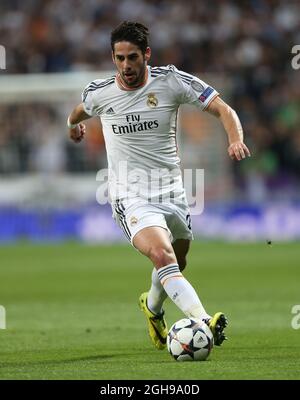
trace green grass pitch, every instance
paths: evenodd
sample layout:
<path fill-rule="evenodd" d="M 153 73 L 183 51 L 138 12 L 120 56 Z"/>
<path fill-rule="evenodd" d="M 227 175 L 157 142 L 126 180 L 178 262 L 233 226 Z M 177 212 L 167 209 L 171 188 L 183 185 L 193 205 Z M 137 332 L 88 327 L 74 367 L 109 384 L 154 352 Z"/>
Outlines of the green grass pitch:
<path fill-rule="evenodd" d="M 6 308 L 7 329 L 0 330 L 0 379 L 173 379 L 300 379 L 300 331 L 291 327 L 293 305 L 300 304 L 300 246 L 296 243 L 276 243 L 271 247 L 264 243 L 246 244 L 193 242 L 185 275 L 194 286 L 209 312 L 224 311 L 228 316 L 231 323 L 227 331 L 229 339 L 221 348 L 214 348 L 208 360 L 204 362 L 189 362 L 181 363 L 174 361 L 166 351 L 156 351 L 147 335 L 145 320 L 137 305 L 139 294 L 150 286 L 151 263 L 128 245 L 95 246 L 72 243 L 57 245 L 34 245 L 24 243 L 0 247 L 0 304 Z M 167 300 L 165 307 L 169 326 L 183 316 L 171 301 Z"/>

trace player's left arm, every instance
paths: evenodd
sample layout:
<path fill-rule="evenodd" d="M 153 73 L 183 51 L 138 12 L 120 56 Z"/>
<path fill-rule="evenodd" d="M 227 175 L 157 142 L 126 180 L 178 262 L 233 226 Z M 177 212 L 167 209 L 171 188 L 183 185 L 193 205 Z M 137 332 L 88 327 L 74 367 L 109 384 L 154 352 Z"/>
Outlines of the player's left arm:
<path fill-rule="evenodd" d="M 247 156 L 249 157 L 251 156 L 250 152 L 248 148 L 245 144 L 243 140 L 243 130 L 239 119 L 236 112 L 217 95 L 209 104 L 205 111 L 219 118 L 223 125 L 228 137 L 229 144 L 228 149 L 228 153 L 231 159 L 239 161 L 243 159 Z"/>

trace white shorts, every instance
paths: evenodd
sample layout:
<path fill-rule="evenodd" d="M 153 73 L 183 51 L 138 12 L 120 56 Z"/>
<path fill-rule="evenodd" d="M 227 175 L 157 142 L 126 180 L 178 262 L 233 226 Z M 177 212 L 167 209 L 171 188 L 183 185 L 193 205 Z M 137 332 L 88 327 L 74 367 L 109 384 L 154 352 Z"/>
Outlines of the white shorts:
<path fill-rule="evenodd" d="M 133 244 L 133 238 L 139 231 L 147 227 L 158 226 L 165 229 L 169 232 L 171 243 L 178 239 L 184 239 L 193 240 L 193 238 L 190 213 L 188 205 L 185 201 L 178 203 L 152 203 L 141 201 L 136 201 L 124 200 L 125 201 L 118 200 L 112 204 L 113 216 L 116 222 L 122 230 L 127 239 Z"/>

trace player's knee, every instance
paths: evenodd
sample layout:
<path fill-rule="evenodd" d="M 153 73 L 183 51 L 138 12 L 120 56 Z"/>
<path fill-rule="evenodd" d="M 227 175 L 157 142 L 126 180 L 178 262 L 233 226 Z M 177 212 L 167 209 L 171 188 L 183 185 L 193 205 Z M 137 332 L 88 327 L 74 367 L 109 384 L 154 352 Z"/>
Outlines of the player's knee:
<path fill-rule="evenodd" d="M 176 263 L 176 258 L 174 253 L 171 247 L 169 248 L 162 247 L 159 247 L 155 248 L 151 248 L 149 253 L 149 257 L 155 266 L 156 268 L 160 268 L 169 264 Z"/>

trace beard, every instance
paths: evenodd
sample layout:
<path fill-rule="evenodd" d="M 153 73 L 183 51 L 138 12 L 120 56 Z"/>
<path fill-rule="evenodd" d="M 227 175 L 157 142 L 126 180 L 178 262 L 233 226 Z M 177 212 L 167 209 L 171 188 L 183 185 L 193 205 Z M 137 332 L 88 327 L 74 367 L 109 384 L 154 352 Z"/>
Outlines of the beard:
<path fill-rule="evenodd" d="M 140 85 L 143 81 L 145 77 L 146 70 L 146 66 L 144 64 L 139 73 L 138 73 L 135 71 L 131 71 L 126 73 L 122 73 L 121 76 L 126 85 L 130 87 L 134 87 Z"/>
<path fill-rule="evenodd" d="M 132 73 L 122 74 L 122 78 L 126 85 L 130 86 L 134 86 L 138 84 L 140 79 L 139 78 L 135 72 Z"/>

